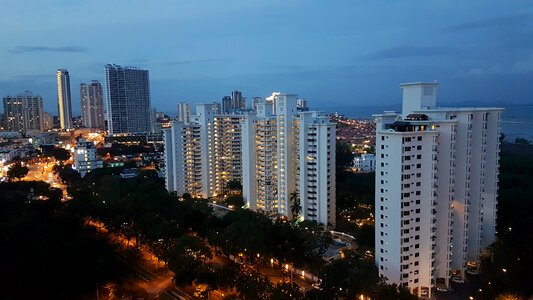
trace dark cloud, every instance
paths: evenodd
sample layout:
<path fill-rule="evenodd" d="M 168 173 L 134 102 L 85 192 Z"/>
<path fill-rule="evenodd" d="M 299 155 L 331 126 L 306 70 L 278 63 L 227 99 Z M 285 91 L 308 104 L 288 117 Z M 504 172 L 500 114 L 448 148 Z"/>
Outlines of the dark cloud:
<path fill-rule="evenodd" d="M 170 66 L 178 66 L 195 64 L 208 63 L 212 63 L 227 62 L 232 60 L 230 59 L 226 59 L 212 58 L 210 59 L 202 59 L 190 60 L 172 61 L 164 62 L 165 65 Z"/>
<path fill-rule="evenodd" d="M 443 28 L 441 31 L 446 32 L 455 32 L 462 31 L 475 30 L 484 28 L 497 27 L 512 27 L 521 26 L 531 21 L 533 17 L 533 13 L 521 13 L 513 15 L 501 17 L 481 20 L 459 24 Z"/>
<path fill-rule="evenodd" d="M 457 49 L 451 47 L 435 46 L 426 47 L 406 46 L 397 46 L 399 47 L 394 47 L 377 51 L 366 56 L 362 57 L 362 60 L 375 60 L 397 58 L 415 57 L 428 56 L 451 56 L 457 54 Z"/>
<path fill-rule="evenodd" d="M 70 46 L 55 47 L 41 46 L 17 46 L 16 48 L 8 50 L 12 53 L 21 53 L 44 52 L 62 52 L 79 53 L 83 53 L 88 51 L 88 49 L 84 47 Z"/>

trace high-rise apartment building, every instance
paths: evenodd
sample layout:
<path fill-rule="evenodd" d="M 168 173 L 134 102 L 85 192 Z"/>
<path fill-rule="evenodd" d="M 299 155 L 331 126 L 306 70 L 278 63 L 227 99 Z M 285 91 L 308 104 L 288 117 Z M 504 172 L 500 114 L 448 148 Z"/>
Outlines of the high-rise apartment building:
<path fill-rule="evenodd" d="M 257 112 L 247 112 L 242 124 L 243 188 L 243 195 L 250 209 L 261 211 L 267 214 L 279 214 L 291 218 L 299 217 L 305 220 L 312 220 L 322 224 L 335 226 L 335 157 L 336 127 L 327 116 L 318 112 L 298 112 L 296 105 L 296 95 L 276 93 L 272 97 L 274 103 L 257 103 Z"/>
<path fill-rule="evenodd" d="M 54 126 L 53 121 L 53 117 L 50 113 L 46 112 L 43 112 L 43 126 L 42 131 L 46 131 L 53 128 Z"/>
<path fill-rule="evenodd" d="M 222 113 L 225 114 L 229 114 L 236 113 L 245 109 L 246 109 L 246 99 L 242 97 L 242 93 L 239 91 L 232 91 L 231 96 L 227 96 L 223 97 L 221 102 L 222 104 Z"/>
<path fill-rule="evenodd" d="M 191 106 L 189 103 L 183 102 L 179 102 L 177 105 L 177 111 L 176 120 L 182 122 L 186 123 L 190 122 L 191 115 L 192 113 Z"/>
<path fill-rule="evenodd" d="M 103 98 L 103 94 L 102 87 L 99 81 L 94 80 L 89 83 L 81 83 L 80 88 L 80 104 L 82 116 L 82 123 L 84 127 L 91 128 L 105 129 L 104 105 Z"/>
<path fill-rule="evenodd" d="M 106 78 L 108 109 L 108 129 L 110 134 L 127 133 L 139 133 L 150 132 L 151 128 L 150 109 L 150 98 L 149 75 L 148 70 L 144 70 L 136 67 L 122 67 L 118 65 L 107 64 L 105 68 Z"/>
<path fill-rule="evenodd" d="M 29 134 L 37 133 L 43 131 L 44 126 L 43 123 L 44 116 L 43 104 L 43 100 L 41 96 L 33 95 L 29 92 L 27 92 L 23 95 L 15 96 L 7 96 L 3 98 L 4 115 L 6 130 L 9 131 L 17 131 Z"/>
<path fill-rule="evenodd" d="M 271 215 L 281 215 L 291 218 L 300 217 L 305 220 L 312 220 L 328 225 L 335 225 L 335 126 L 325 114 L 314 112 L 299 112 L 296 106 L 296 96 L 277 93 L 274 97 L 276 112 L 273 103 L 261 102 L 257 104 L 257 111 L 243 114 L 218 114 L 216 104 L 198 104 L 189 124 L 175 120 L 169 128 L 164 130 L 166 187 L 170 191 L 175 191 L 178 195 L 189 193 L 196 197 L 215 197 L 226 192 L 228 182 L 235 180 L 243 183 L 243 195 L 249 208 Z"/>
<path fill-rule="evenodd" d="M 70 80 L 69 71 L 66 69 L 58 69 L 56 73 L 57 80 L 58 98 L 58 108 L 60 124 L 60 128 L 63 130 L 68 130 L 73 128 L 72 119 L 72 108 L 71 97 Z"/>
<path fill-rule="evenodd" d="M 166 186 L 169 191 L 175 191 L 179 196 L 185 192 L 197 197 L 205 198 L 220 195 L 226 190 L 227 183 L 232 180 L 241 181 L 241 146 L 240 123 L 243 117 L 242 115 L 218 115 L 218 105 L 212 104 L 198 104 L 196 108 L 197 114 L 191 117 L 191 122 L 172 121 L 170 128 L 164 129 Z"/>
<path fill-rule="evenodd" d="M 89 172 L 95 169 L 99 168 L 103 168 L 103 161 L 97 158 L 97 150 L 94 142 L 83 140 L 81 139 L 77 141 L 77 144 L 74 150 L 74 164 L 73 168 L 79 172 L 82 178 Z"/>
<path fill-rule="evenodd" d="M 478 263 L 485 250 L 495 239 L 500 126 L 502 108 L 444 108 L 436 106 L 437 83 L 410 83 L 401 85 L 403 92 L 402 114 L 387 112 L 376 116 L 376 169 L 375 228 L 376 262 L 380 275 L 386 277 L 390 283 L 395 283 L 409 288 L 412 293 L 424 297 L 431 297 L 433 287 L 448 288 L 450 275 L 463 277 L 467 270 L 474 272 Z"/>

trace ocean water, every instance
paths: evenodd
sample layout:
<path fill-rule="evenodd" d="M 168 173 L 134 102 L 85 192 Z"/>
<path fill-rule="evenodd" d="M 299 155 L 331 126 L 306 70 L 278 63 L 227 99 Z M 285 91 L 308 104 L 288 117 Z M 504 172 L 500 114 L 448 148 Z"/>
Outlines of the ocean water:
<path fill-rule="evenodd" d="M 503 107 L 505 110 L 502 115 L 502 132 L 505 136 L 505 140 L 510 141 L 514 141 L 516 137 L 525 138 L 533 142 L 533 105 L 491 105 L 491 107 Z M 371 106 L 363 107 L 349 106 L 341 108 L 323 108 L 323 110 L 329 113 L 333 113 L 337 112 L 351 118 L 355 118 L 368 119 L 372 118 L 372 114 L 379 114 L 386 110 L 397 111 L 401 111 L 401 106 Z"/>

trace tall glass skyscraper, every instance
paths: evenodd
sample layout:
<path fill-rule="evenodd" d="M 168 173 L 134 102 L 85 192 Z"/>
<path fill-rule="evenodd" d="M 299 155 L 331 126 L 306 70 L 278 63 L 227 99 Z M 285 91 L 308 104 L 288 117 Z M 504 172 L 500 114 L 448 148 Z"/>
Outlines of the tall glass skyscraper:
<path fill-rule="evenodd" d="M 105 127 L 102 88 L 100 82 L 94 79 L 91 83 L 81 83 L 80 88 L 80 102 L 82 117 L 82 123 L 84 127 L 91 128 L 95 128 L 104 129 Z"/>
<path fill-rule="evenodd" d="M 56 74 L 57 78 L 58 96 L 58 108 L 60 123 L 60 128 L 63 130 L 67 130 L 72 128 L 72 108 L 71 101 L 70 78 L 69 73 L 67 69 L 58 69 Z"/>
<path fill-rule="evenodd" d="M 150 119 L 150 99 L 149 76 L 148 70 L 144 70 L 136 67 L 122 67 L 118 65 L 110 64 L 105 66 L 108 108 L 108 126 L 109 134 L 126 133 L 134 133 L 149 132 L 151 128 Z"/>

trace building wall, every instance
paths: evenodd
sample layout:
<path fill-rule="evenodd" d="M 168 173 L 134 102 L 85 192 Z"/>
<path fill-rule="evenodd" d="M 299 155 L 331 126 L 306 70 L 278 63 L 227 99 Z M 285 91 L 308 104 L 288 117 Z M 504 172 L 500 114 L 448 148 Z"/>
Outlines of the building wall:
<path fill-rule="evenodd" d="M 82 116 L 82 123 L 84 127 L 91 128 L 105 129 L 104 107 L 103 98 L 103 94 L 101 85 L 97 79 L 88 84 L 81 82 L 80 89 L 80 104 Z"/>
<path fill-rule="evenodd" d="M 34 96 L 30 94 L 18 96 L 13 97 L 9 96 L 3 98 L 4 111 L 6 127 L 7 131 L 16 131 L 30 134 L 34 134 L 43 131 L 44 112 L 43 109 L 43 100 L 41 96 Z"/>
<path fill-rule="evenodd" d="M 463 275 L 468 262 L 479 262 L 480 255 L 495 239 L 496 204 L 501 108 L 440 108 L 436 106 L 436 84 L 404 84 L 404 109 L 403 118 L 393 114 L 377 115 L 376 122 L 376 261 L 380 274 L 387 277 L 388 281 L 408 286 L 411 291 L 421 296 L 431 295 L 431 288 L 438 283 L 448 287 L 450 272 L 460 271 Z M 415 250 L 411 250 L 414 242 Z"/>
<path fill-rule="evenodd" d="M 315 112 L 298 112 L 296 108 L 296 95 L 288 95 L 275 93 L 273 103 L 257 102 L 256 113 L 247 113 L 242 123 L 243 141 L 243 195 L 250 209 L 260 211 L 269 214 L 280 214 L 292 219 L 297 216 L 305 220 L 313 220 L 323 224 L 334 226 L 335 222 L 335 126 L 325 115 Z M 293 211 L 295 198 L 299 200 L 299 212 Z M 272 107 L 276 107 L 276 113 L 272 115 Z"/>
<path fill-rule="evenodd" d="M 67 130 L 73 128 L 72 119 L 71 89 L 70 88 L 70 78 L 68 70 L 64 69 L 58 69 L 56 74 L 57 76 L 58 100 L 58 106 L 60 125 L 61 130 Z"/>
<path fill-rule="evenodd" d="M 106 80 L 108 108 L 108 127 L 110 134 L 125 133 L 133 133 L 150 132 L 151 128 L 150 115 L 150 110 L 151 106 L 150 101 L 149 72 L 140 68 L 126 67 L 108 64 L 105 69 L 106 75 Z"/>
<path fill-rule="evenodd" d="M 74 150 L 74 167 L 80 174 L 82 178 L 89 172 L 95 169 L 99 168 L 103 168 L 103 161 L 97 158 L 97 151 L 96 147 L 93 142 L 83 140 L 79 140 Z"/>

